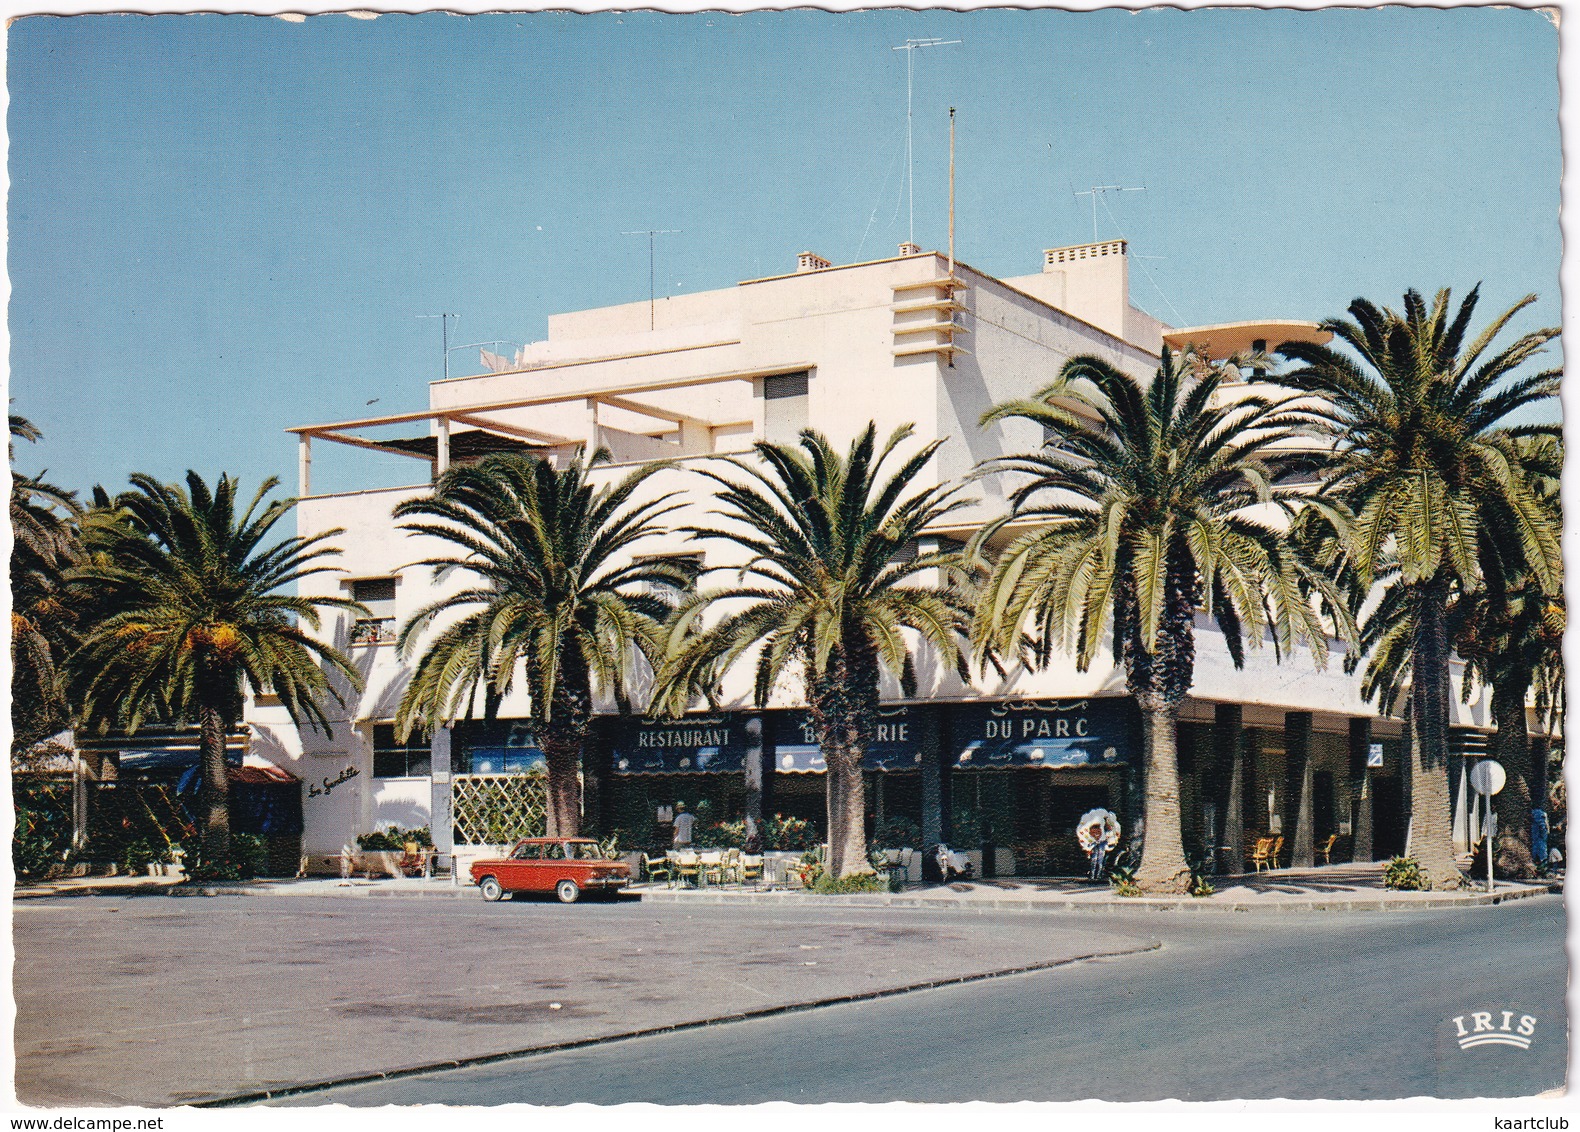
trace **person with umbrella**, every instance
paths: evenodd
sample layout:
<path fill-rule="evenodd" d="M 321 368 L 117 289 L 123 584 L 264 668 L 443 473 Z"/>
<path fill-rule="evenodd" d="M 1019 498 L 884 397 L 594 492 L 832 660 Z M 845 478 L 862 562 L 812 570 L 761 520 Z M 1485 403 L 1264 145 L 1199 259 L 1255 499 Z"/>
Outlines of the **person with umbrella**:
<path fill-rule="evenodd" d="M 1081 817 L 1076 830 L 1077 841 L 1091 862 L 1089 880 L 1100 881 L 1108 854 L 1120 843 L 1121 828 L 1117 815 L 1105 809 L 1100 808 L 1089 811 Z"/>

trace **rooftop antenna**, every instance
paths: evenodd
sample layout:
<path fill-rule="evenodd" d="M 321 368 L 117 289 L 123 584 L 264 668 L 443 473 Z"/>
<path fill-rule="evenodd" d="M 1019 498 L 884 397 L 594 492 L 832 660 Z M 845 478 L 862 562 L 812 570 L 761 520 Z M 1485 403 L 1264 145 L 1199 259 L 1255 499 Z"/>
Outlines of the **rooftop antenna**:
<path fill-rule="evenodd" d="M 460 314 L 450 312 L 445 312 L 436 314 L 419 314 L 414 317 L 421 318 L 441 318 L 442 340 L 444 355 L 444 376 L 447 381 L 450 377 L 449 364 L 448 323 L 451 318 L 458 319 Z"/>
<path fill-rule="evenodd" d="M 1099 195 L 1110 192 L 1139 191 L 1145 191 L 1145 187 L 1128 187 L 1120 185 L 1096 185 L 1085 191 L 1075 192 L 1074 196 L 1088 195 L 1092 197 L 1093 220 L 1093 243 L 1098 241 L 1097 210 Z"/>
<path fill-rule="evenodd" d="M 656 284 L 654 238 L 659 234 L 679 234 L 684 230 L 633 230 L 620 232 L 624 235 L 647 235 L 649 243 L 650 275 L 650 330 L 656 329 Z"/>
<path fill-rule="evenodd" d="M 914 176 L 912 122 L 912 106 L 914 57 L 917 50 L 924 48 L 963 43 L 959 40 L 948 41 L 936 38 L 907 38 L 905 45 L 893 47 L 892 50 L 906 52 L 907 72 L 907 112 L 906 159 L 908 175 L 909 225 L 908 242 L 914 244 Z"/>

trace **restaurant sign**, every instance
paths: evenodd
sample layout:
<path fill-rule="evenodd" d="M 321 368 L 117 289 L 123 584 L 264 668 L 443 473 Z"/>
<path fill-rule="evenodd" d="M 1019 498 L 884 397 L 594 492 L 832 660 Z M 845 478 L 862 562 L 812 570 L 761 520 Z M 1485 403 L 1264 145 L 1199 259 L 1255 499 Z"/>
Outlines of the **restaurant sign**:
<path fill-rule="evenodd" d="M 1134 702 L 1128 698 L 1110 697 L 1077 700 L 1008 702 L 957 706 L 952 714 L 957 768 L 1110 766 L 1134 762 L 1140 747 L 1140 718 Z"/>
<path fill-rule="evenodd" d="M 750 716 L 742 713 L 687 717 L 677 720 L 656 720 L 641 718 L 614 719 L 606 723 L 615 773 L 681 773 L 742 771 L 747 745 L 746 723 Z"/>
<path fill-rule="evenodd" d="M 874 729 L 874 736 L 862 759 L 862 769 L 890 771 L 916 769 L 921 761 L 921 725 L 914 707 L 906 705 L 880 707 Z M 780 713 L 775 719 L 774 761 L 777 770 L 789 772 L 821 772 L 827 769 L 808 711 Z"/>

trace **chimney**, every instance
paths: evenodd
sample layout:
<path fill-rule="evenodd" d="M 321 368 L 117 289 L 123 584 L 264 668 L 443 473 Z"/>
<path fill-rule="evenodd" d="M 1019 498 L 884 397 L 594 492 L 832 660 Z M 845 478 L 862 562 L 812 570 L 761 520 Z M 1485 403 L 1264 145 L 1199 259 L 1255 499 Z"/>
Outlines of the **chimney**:
<path fill-rule="evenodd" d="M 908 242 L 904 242 L 899 245 L 898 253 L 901 257 L 918 255 L 922 253 L 922 248 L 914 243 Z"/>
<path fill-rule="evenodd" d="M 830 261 L 809 251 L 804 251 L 798 255 L 797 266 L 797 273 L 801 273 L 824 270 L 828 269 L 831 265 Z"/>

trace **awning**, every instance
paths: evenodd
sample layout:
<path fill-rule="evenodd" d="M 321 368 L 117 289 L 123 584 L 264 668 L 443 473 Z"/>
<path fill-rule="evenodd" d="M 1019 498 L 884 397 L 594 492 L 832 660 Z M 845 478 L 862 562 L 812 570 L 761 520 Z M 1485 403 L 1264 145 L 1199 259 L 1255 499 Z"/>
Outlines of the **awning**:
<path fill-rule="evenodd" d="M 921 758 L 921 727 L 911 704 L 880 707 L 872 741 L 862 756 L 861 768 L 870 771 L 898 771 L 919 769 Z M 793 773 L 821 773 L 827 769 L 808 711 L 784 712 L 774 718 L 774 766 L 777 771 Z"/>
<path fill-rule="evenodd" d="M 546 756 L 537 747 L 471 747 L 467 753 L 470 774 L 505 774 L 524 773 L 546 766 Z"/>
<path fill-rule="evenodd" d="M 993 704 L 963 705 L 954 712 L 955 769 L 984 769 L 1028 767 L 1120 766 L 1136 762 L 1140 749 L 1140 717 L 1133 700 L 1114 697 L 1067 701 L 1011 701 Z"/>
<path fill-rule="evenodd" d="M 728 773 L 742 771 L 748 746 L 747 723 L 753 715 L 732 713 L 684 717 L 677 720 L 658 720 L 635 718 L 617 718 L 606 721 L 605 731 L 611 750 L 612 767 L 616 774 Z"/>

